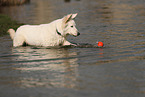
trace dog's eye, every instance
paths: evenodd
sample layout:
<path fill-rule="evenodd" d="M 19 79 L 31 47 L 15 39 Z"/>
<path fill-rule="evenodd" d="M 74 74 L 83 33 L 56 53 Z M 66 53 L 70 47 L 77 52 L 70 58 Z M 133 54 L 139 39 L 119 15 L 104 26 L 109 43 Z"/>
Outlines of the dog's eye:
<path fill-rule="evenodd" d="M 71 27 L 73 27 L 72 25 Z"/>

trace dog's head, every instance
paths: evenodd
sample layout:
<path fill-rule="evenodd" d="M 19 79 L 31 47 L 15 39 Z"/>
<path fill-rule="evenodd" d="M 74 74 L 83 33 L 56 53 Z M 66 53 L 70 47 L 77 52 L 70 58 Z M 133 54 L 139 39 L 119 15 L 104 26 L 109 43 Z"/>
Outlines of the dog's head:
<path fill-rule="evenodd" d="M 75 36 L 75 37 L 80 35 L 80 34 L 76 28 L 76 25 L 74 20 L 77 15 L 77 13 L 75 14 L 70 14 L 62 18 L 64 19 L 62 19 L 63 25 L 63 31 L 65 34 L 66 35 L 71 35 Z"/>

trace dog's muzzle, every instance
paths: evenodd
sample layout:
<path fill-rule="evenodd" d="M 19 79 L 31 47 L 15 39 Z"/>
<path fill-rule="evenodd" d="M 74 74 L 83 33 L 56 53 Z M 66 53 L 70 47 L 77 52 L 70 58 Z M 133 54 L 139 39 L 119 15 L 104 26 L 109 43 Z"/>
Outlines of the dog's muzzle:
<path fill-rule="evenodd" d="M 80 34 L 78 31 L 77 35 L 72 35 L 75 37 L 79 36 Z"/>
<path fill-rule="evenodd" d="M 75 37 L 79 36 L 80 34 L 78 31 L 77 35 L 72 35 Z"/>

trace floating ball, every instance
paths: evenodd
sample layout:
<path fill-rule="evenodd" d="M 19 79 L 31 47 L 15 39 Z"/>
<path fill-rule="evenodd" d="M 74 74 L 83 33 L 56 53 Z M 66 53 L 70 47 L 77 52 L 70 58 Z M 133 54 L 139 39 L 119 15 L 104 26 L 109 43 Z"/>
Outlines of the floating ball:
<path fill-rule="evenodd" d="M 104 46 L 103 42 L 100 41 L 96 43 L 99 43 L 97 44 L 99 48 L 100 47 L 103 47 Z"/>

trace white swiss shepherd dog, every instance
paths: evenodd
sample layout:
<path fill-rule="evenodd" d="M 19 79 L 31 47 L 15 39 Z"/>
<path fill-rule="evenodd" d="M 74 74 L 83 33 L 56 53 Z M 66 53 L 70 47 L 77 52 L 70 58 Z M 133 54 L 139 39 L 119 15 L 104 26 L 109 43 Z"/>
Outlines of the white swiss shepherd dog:
<path fill-rule="evenodd" d="M 74 20 L 77 15 L 77 13 L 75 14 L 70 14 L 66 16 L 65 15 L 62 19 L 58 19 L 52 22 L 47 24 L 33 25 L 24 25 L 19 27 L 15 33 L 14 29 L 9 29 L 8 31 L 12 40 L 13 40 L 13 45 L 14 47 L 23 46 L 25 44 L 35 46 L 41 46 L 45 47 L 54 46 L 62 46 L 71 45 L 75 45 L 66 40 L 66 38 L 68 35 L 79 36 L 80 34 L 76 28 L 76 25 Z"/>

